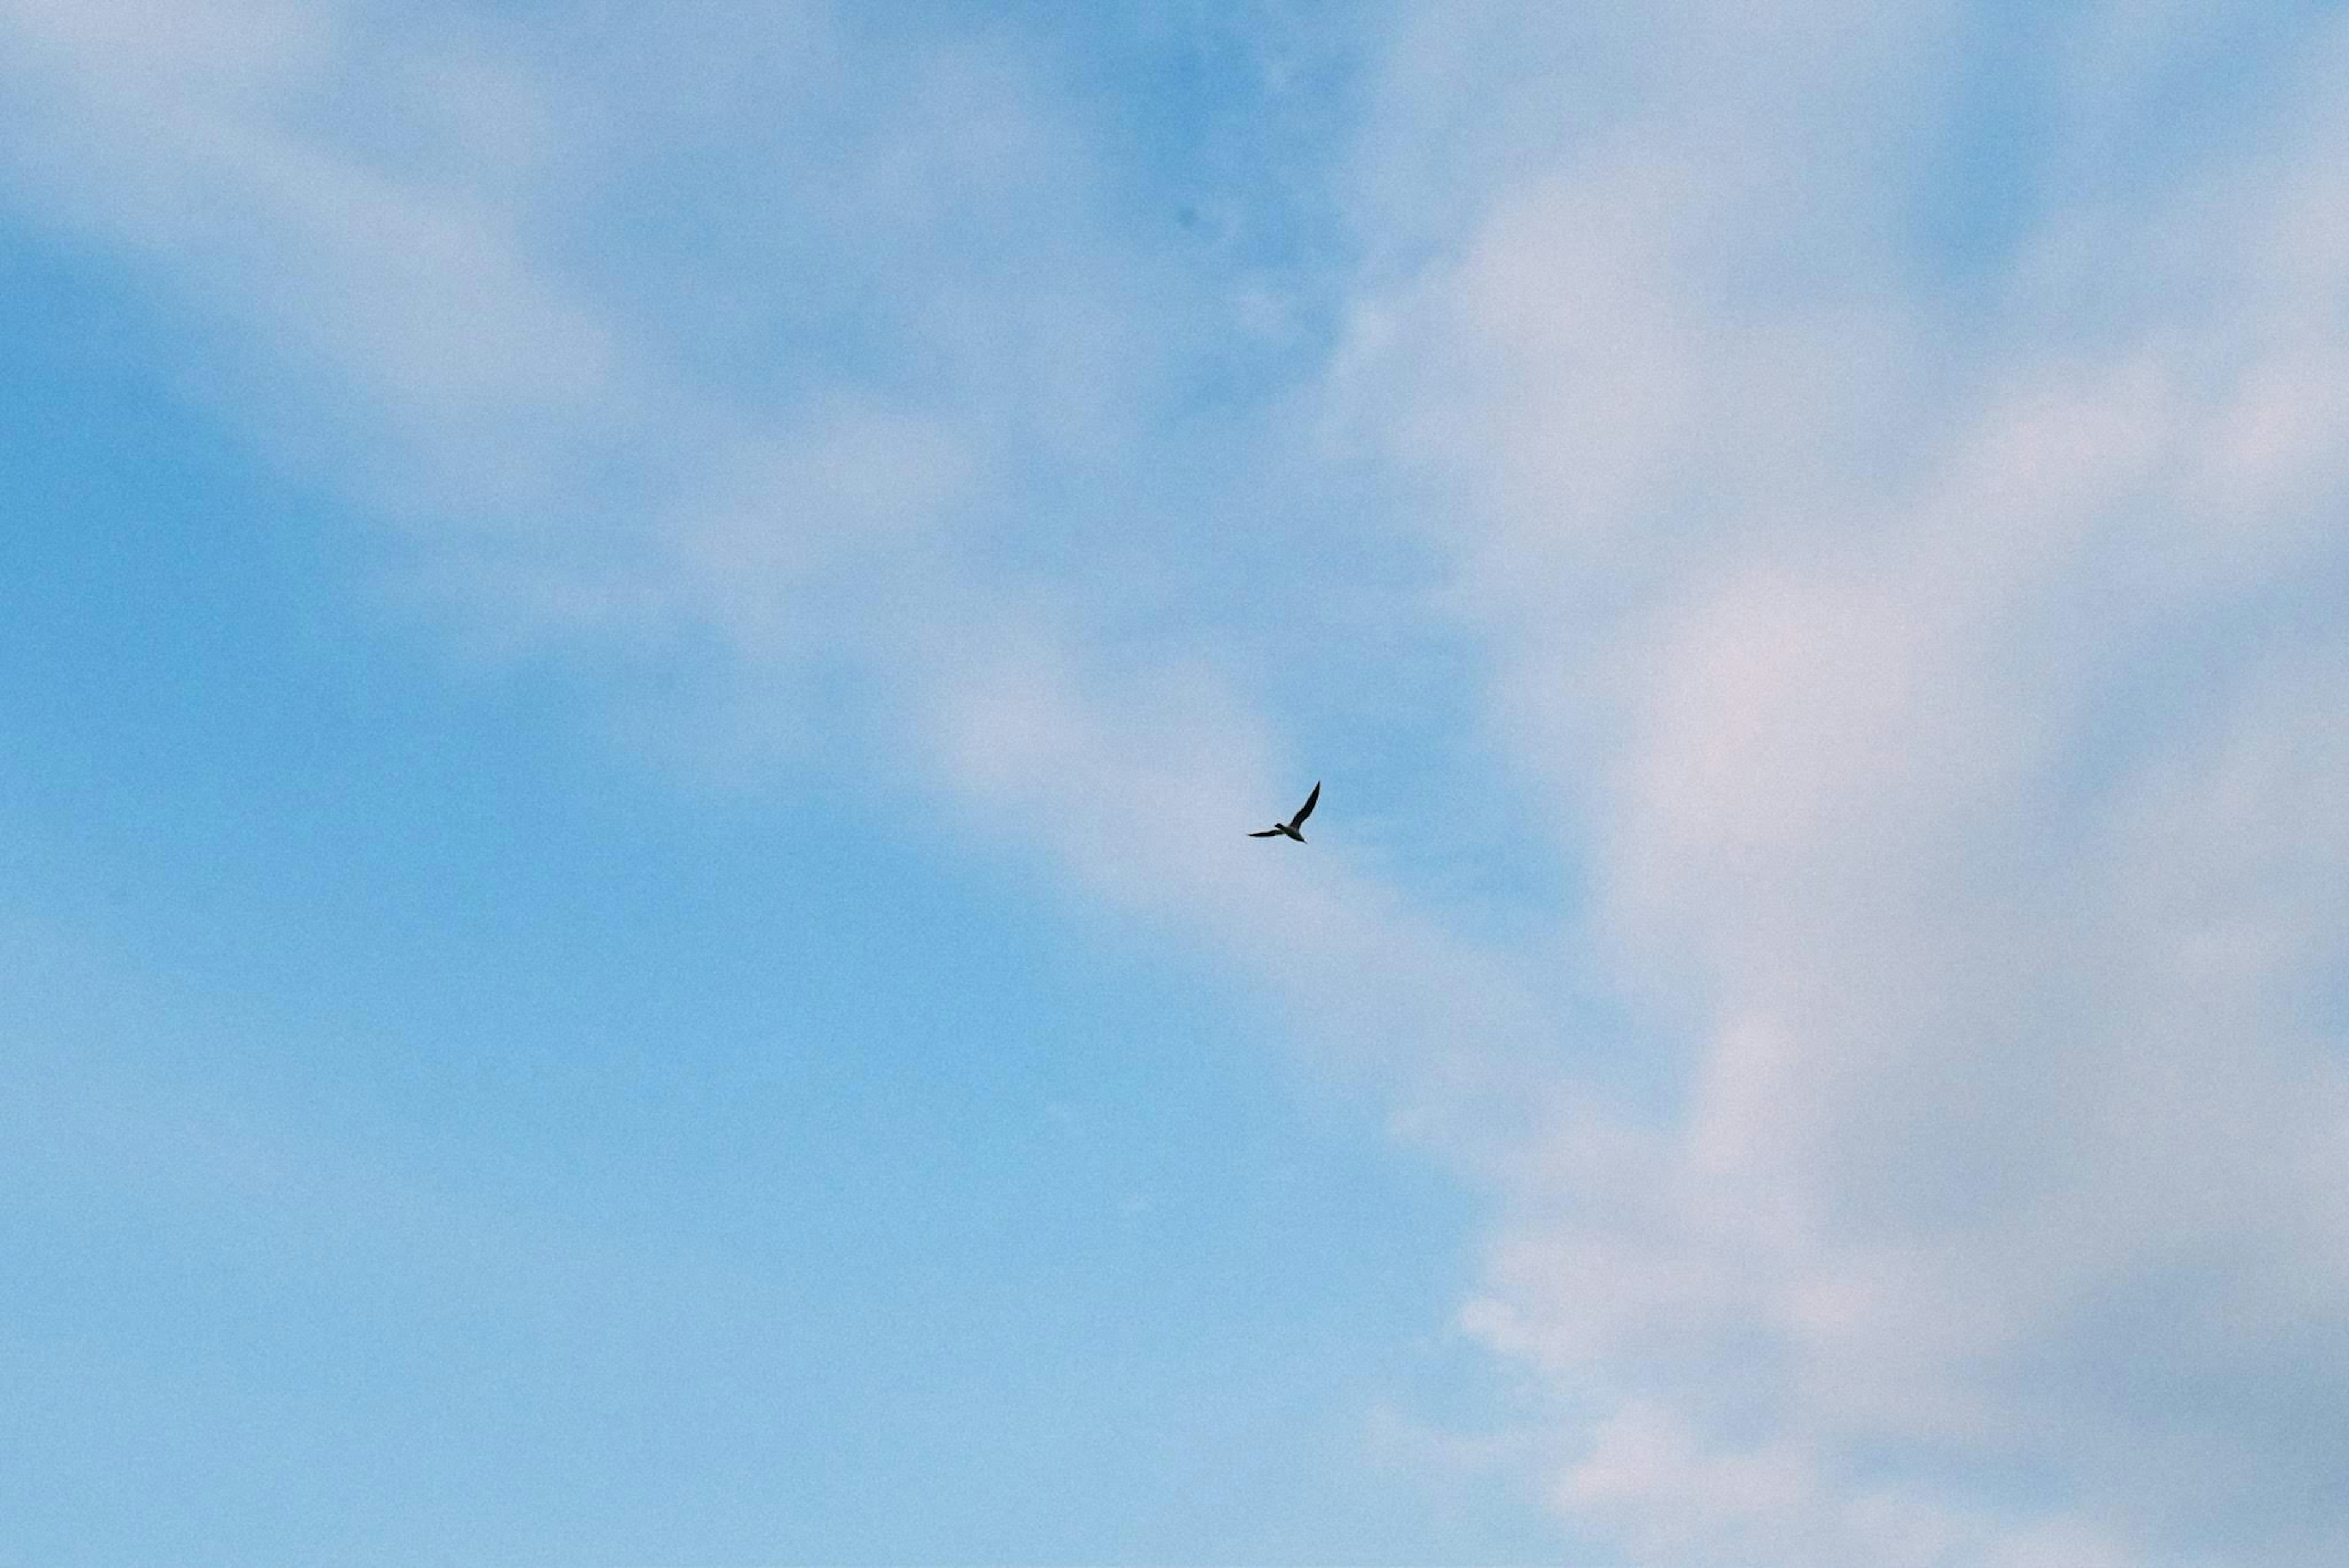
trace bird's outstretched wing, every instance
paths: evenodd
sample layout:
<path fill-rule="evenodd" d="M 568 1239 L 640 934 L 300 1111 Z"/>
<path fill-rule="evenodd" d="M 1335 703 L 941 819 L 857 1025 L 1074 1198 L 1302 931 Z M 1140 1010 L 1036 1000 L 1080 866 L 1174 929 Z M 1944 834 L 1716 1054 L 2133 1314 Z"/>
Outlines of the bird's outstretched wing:
<path fill-rule="evenodd" d="M 1253 837 L 1261 837 L 1281 836 L 1279 828 L 1274 828 L 1257 832 L 1252 832 L 1246 836 Z"/>
<path fill-rule="evenodd" d="M 1318 780 L 1305 802 L 1288 825 L 1293 828 L 1299 827 L 1311 814 L 1317 805 L 1321 786 Z"/>

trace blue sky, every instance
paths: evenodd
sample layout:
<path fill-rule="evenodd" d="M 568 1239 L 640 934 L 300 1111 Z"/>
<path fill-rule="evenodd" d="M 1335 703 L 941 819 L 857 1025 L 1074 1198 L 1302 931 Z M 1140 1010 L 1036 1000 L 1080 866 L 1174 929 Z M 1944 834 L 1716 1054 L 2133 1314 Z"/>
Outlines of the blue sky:
<path fill-rule="evenodd" d="M 1401 1488 L 1369 1421 L 1390 1404 L 1441 1408 L 1502 1382 L 1444 1333 L 1447 1289 L 1466 1263 L 1464 1197 L 1422 1162 L 1394 1159 L 1365 1107 L 1310 1086 L 1194 962 L 1054 898 L 1031 872 L 854 778 L 697 779 L 616 739 L 594 674 L 551 667 L 460 668 L 375 587 L 347 517 L 261 470 L 210 418 L 145 383 L 133 357 L 90 349 L 136 307 L 36 254 L 19 259 L 7 359 L 20 370 L 12 430 L 7 632 L 11 1154 L 7 1549 L 12 1561 L 830 1561 L 1503 1554 L 1542 1537 L 1506 1500 Z"/>
<path fill-rule="evenodd" d="M 2349 183 L 2338 7 L 2208 4 L 1206 6 L 375 5 L 354 0 L 0 0 L 0 1563 L 1385 1563 L 2106 1568 L 2338 1562 L 2349 1367 Z M 1249 842 L 1323 778 L 1310 847 Z"/>

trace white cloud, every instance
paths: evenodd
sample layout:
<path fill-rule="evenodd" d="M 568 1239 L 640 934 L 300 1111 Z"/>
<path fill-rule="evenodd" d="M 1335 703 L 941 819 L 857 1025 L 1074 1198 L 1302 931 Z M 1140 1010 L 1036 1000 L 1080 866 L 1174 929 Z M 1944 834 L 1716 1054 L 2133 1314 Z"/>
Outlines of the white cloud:
<path fill-rule="evenodd" d="M 2312 1479 L 2338 1461 L 2349 1322 L 2336 1166 L 2349 1115 L 2337 1003 L 2349 722 L 2337 634 L 2348 465 L 2330 441 L 2348 348 L 2333 91 L 2296 70 L 2252 151 L 2192 165 L 2150 197 L 2049 218 L 2002 306 L 1890 294 L 1837 242 L 1899 207 L 1898 187 L 1839 182 L 1869 140 L 1920 147 L 1945 85 L 1930 55 L 1866 57 L 1816 39 L 1769 83 L 1876 73 L 1828 92 L 1849 123 L 1754 115 L 1739 158 L 1705 162 L 1723 100 L 1661 85 L 1610 126 L 1501 167 L 1457 246 L 1368 306 L 1340 395 L 1448 508 L 1456 609 L 1500 655 L 1487 722 L 1529 781 L 1577 780 L 1555 825 L 1562 850 L 1591 865 L 1586 937 L 1681 1085 L 1681 1111 L 1655 1126 L 1562 1125 L 1530 1159 L 1468 1327 L 1548 1373 L 1579 1445 L 1557 1483 L 1561 1508 L 1609 1525 L 1643 1563 L 2330 1562 L 2349 1532 L 2349 1512 Z M 1697 7 L 1651 42 L 1716 82 L 1718 8 Z M 1451 107 L 1505 139 L 1516 108 L 1464 68 Z M 2306 55 L 2339 64 L 2349 29 L 2308 22 Z M 1799 200 L 1758 209 L 1750 181 Z"/>

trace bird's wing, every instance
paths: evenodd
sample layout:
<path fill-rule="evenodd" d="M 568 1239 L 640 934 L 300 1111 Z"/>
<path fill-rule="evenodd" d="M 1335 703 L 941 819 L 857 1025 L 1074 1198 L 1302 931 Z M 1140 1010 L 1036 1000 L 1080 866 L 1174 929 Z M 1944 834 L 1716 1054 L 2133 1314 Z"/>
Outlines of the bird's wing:
<path fill-rule="evenodd" d="M 1262 837 L 1281 836 L 1281 830 L 1278 827 L 1258 832 L 1251 833 L 1246 836 L 1253 837 Z"/>
<path fill-rule="evenodd" d="M 1311 814 L 1317 805 L 1321 786 L 1318 780 L 1305 803 L 1291 820 L 1289 826 L 1299 827 Z"/>

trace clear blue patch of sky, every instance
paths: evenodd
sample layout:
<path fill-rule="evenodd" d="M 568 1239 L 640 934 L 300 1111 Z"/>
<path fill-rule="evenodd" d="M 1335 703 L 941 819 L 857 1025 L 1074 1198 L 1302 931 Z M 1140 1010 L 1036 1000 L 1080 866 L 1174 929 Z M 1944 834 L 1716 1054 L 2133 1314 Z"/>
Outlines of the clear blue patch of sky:
<path fill-rule="evenodd" d="M 0 242 L 0 906 L 10 984 L 0 1303 L 0 1562 L 1484 1561 L 1544 1555 L 1549 1527 L 1495 1484 L 1442 1499 L 1364 1458 L 1358 1422 L 1373 1403 L 1424 1401 L 1473 1425 L 1508 1406 L 1442 1326 L 1469 1271 L 1466 1199 L 1388 1147 L 1368 1111 L 1301 1094 L 1276 1041 L 1139 934 L 1095 929 L 838 789 L 727 798 L 695 793 L 604 742 L 592 693 L 552 668 L 456 680 L 419 628 L 386 622 L 357 576 L 367 524 L 285 487 L 160 387 L 153 322 L 88 258 Z"/>

